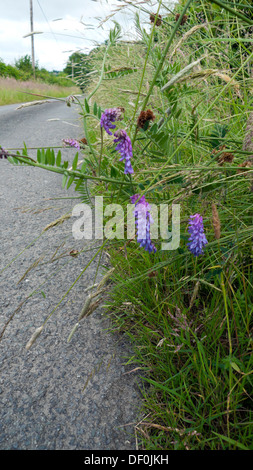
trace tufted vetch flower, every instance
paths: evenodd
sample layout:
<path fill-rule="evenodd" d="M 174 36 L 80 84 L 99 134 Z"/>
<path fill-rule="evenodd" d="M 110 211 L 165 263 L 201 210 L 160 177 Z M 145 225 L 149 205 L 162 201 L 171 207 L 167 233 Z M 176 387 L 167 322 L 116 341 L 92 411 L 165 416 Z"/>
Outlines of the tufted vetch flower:
<path fill-rule="evenodd" d="M 190 216 L 189 221 L 189 227 L 188 232 L 190 233 L 189 242 L 187 245 L 189 249 L 192 253 L 194 256 L 198 256 L 203 253 L 203 249 L 204 247 L 208 242 L 204 233 L 203 220 L 202 216 L 200 214 L 196 213 L 195 215 Z"/>
<path fill-rule="evenodd" d="M 74 139 L 63 139 L 63 142 L 65 146 L 68 146 L 78 148 L 76 149 L 80 150 L 80 144 L 78 140 Z"/>
<path fill-rule="evenodd" d="M 150 207 L 149 203 L 145 200 L 145 196 L 140 197 L 139 193 L 134 195 L 129 198 L 133 204 L 135 204 L 134 214 L 135 218 L 135 222 L 137 227 L 137 242 L 140 243 L 140 246 L 150 253 L 157 251 L 155 246 L 152 242 L 150 238 L 150 225 L 153 221 L 150 212 Z"/>
<path fill-rule="evenodd" d="M 0 146 L 0 158 L 3 159 L 1 158 L 7 159 L 7 158 L 9 155 L 7 151 Z"/>
<path fill-rule="evenodd" d="M 110 136 L 113 133 L 109 130 L 111 129 L 116 129 L 116 125 L 112 123 L 119 120 L 122 118 L 122 113 L 124 112 L 124 108 L 120 107 L 115 107 L 117 108 L 111 108 L 107 109 L 103 112 L 101 117 L 100 124 Z"/>
<path fill-rule="evenodd" d="M 124 173 L 126 174 L 130 174 L 134 173 L 134 171 L 131 165 L 131 159 L 133 155 L 132 149 L 132 145 L 130 137 L 127 134 L 125 130 L 119 130 L 114 133 L 114 138 L 115 136 L 114 142 L 118 144 L 115 149 L 119 152 L 121 156 L 120 161 L 126 160 L 125 161 L 125 168 Z"/>

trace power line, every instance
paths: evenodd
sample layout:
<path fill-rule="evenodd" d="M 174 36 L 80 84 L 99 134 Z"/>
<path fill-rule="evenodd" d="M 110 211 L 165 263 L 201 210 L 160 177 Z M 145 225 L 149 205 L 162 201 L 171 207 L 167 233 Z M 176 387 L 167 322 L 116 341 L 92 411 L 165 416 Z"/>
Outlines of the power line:
<path fill-rule="evenodd" d="M 52 29 L 48 20 L 40 4 L 39 0 L 37 0 L 38 6 L 39 6 L 44 17 L 48 25 L 50 30 L 54 37 L 58 45 L 59 45 L 58 41 L 55 34 Z"/>

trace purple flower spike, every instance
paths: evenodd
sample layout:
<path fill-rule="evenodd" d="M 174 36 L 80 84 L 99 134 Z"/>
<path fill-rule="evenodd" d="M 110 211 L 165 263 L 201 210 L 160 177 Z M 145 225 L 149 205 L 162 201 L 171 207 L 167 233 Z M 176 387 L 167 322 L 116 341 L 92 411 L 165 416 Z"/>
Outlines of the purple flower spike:
<path fill-rule="evenodd" d="M 135 204 L 134 214 L 135 216 L 137 228 L 137 242 L 140 243 L 140 246 L 150 253 L 153 251 L 154 253 L 157 251 L 155 245 L 151 242 L 150 235 L 150 225 L 153 221 L 150 214 L 150 207 L 146 200 L 145 201 L 145 196 L 140 197 L 140 195 L 136 194 L 130 198 L 132 203 Z"/>
<path fill-rule="evenodd" d="M 199 215 L 201 214 L 196 214 L 192 216 L 190 216 L 189 222 L 190 228 L 189 226 L 188 232 L 190 233 L 189 242 L 187 245 L 194 256 L 198 256 L 203 253 L 203 249 L 204 247 L 208 242 L 204 233 L 203 220 L 202 216 Z"/>
<path fill-rule="evenodd" d="M 127 134 L 125 130 L 117 130 L 114 135 L 115 137 L 114 142 L 119 144 L 116 146 L 116 150 L 120 153 L 121 156 L 120 161 L 123 161 L 125 158 L 125 168 L 124 173 L 126 174 L 130 174 L 134 173 L 134 171 L 131 165 L 131 159 L 133 155 L 132 149 L 132 145 L 131 140 Z"/>
<path fill-rule="evenodd" d="M 63 143 L 66 145 L 71 146 L 69 147 L 74 147 L 80 150 L 80 143 L 75 139 L 63 139 Z"/>
<path fill-rule="evenodd" d="M 122 112 L 124 112 L 124 108 L 123 108 L 117 107 L 119 108 L 110 108 L 105 110 L 101 117 L 100 124 L 110 136 L 113 133 L 109 130 L 111 129 L 115 129 L 117 125 L 112 124 L 112 123 L 121 119 Z"/>

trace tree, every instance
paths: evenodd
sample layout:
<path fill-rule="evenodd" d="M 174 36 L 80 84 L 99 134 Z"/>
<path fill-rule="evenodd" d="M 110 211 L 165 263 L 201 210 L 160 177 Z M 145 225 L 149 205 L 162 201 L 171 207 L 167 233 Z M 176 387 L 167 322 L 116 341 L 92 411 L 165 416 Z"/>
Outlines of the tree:
<path fill-rule="evenodd" d="M 63 71 L 65 73 L 71 77 L 72 78 L 79 78 L 81 72 L 85 72 L 87 65 L 85 59 L 87 59 L 87 55 L 83 53 L 78 52 L 74 52 L 69 58 L 67 62 L 67 64 Z"/>
<path fill-rule="evenodd" d="M 28 54 L 24 56 L 17 60 L 15 60 L 15 64 L 16 68 L 25 72 L 33 72 L 32 61 L 31 62 L 31 58 Z"/>

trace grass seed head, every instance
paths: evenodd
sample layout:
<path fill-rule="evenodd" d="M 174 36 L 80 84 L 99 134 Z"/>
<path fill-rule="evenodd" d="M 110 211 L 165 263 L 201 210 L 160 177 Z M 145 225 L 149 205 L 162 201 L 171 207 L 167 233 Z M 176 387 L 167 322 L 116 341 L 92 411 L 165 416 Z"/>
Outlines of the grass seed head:
<path fill-rule="evenodd" d="M 43 326 L 42 326 L 38 328 L 37 328 L 26 345 L 25 347 L 28 351 L 41 333 L 43 329 Z"/>

